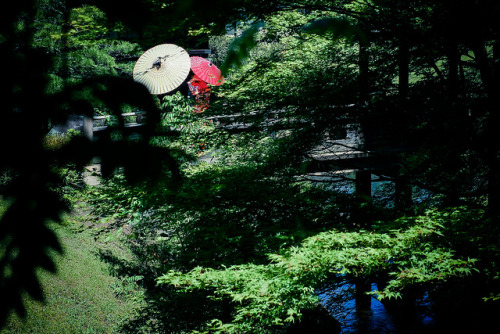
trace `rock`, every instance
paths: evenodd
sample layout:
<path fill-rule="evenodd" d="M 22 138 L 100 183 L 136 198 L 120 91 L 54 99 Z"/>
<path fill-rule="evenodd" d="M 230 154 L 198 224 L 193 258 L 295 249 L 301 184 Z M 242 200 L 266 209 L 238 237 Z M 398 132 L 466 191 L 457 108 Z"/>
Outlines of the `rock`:
<path fill-rule="evenodd" d="M 84 116 L 78 115 L 68 115 L 66 122 L 64 123 L 55 124 L 50 131 L 50 134 L 56 135 L 60 135 L 64 134 L 70 129 L 74 129 L 74 130 L 82 132 L 83 131 L 84 123 Z"/>
<path fill-rule="evenodd" d="M 100 183 L 101 168 L 100 164 L 93 164 L 95 165 L 86 166 L 83 175 L 84 182 L 88 185 L 92 186 L 99 185 Z"/>

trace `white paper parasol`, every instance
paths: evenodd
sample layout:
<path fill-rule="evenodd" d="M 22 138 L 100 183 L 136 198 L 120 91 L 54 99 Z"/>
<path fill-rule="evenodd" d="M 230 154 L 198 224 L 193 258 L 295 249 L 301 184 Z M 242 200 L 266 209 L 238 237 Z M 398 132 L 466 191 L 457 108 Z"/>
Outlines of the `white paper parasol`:
<path fill-rule="evenodd" d="M 147 50 L 138 60 L 135 65 L 133 72 L 133 76 L 134 80 L 146 86 L 151 94 L 159 95 L 172 91 L 181 85 L 187 77 L 190 71 L 191 61 L 188 53 L 182 48 L 173 44 L 161 44 Z"/>

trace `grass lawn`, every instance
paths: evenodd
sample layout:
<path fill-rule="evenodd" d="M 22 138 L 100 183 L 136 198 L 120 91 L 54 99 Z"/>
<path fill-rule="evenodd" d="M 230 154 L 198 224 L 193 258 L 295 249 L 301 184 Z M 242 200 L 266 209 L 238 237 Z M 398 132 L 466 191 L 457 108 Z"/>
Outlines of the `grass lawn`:
<path fill-rule="evenodd" d="M 19 318 L 16 314 L 12 314 L 4 328 L 0 330 L 0 334 L 15 333 L 46 333 L 51 334 L 66 333 L 117 333 L 121 322 L 131 318 L 137 305 L 134 301 L 117 296 L 113 287 L 120 283 L 117 279 L 111 276 L 107 267 L 97 256 L 98 246 L 93 237 L 88 231 L 75 232 L 70 226 L 54 225 L 55 230 L 64 249 L 64 255 L 54 254 L 53 258 L 59 271 L 55 274 L 40 270 L 38 274 L 45 293 L 45 302 L 41 303 L 26 298 L 27 315 L 25 319 Z"/>

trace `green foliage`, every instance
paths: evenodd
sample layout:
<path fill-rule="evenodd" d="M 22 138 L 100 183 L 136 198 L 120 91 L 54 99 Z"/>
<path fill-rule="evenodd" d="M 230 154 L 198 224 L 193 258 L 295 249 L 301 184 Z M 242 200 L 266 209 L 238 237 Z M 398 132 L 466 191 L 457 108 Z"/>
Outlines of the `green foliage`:
<path fill-rule="evenodd" d="M 499 301 L 500 299 L 500 293 L 494 294 L 495 293 L 491 293 L 488 297 L 484 297 L 483 300 L 486 301 L 494 301 L 492 302 Z"/>
<path fill-rule="evenodd" d="M 2 194 L 7 202 L 0 223 L 0 291 L 6 302 L 0 309 L 0 323 L 13 306 L 22 314 L 22 291 L 41 300 L 42 294 L 33 272 L 38 267 L 54 269 L 46 250 L 61 248 L 46 222 L 59 219 L 65 207 L 60 186 L 76 183 L 78 174 L 66 164 L 70 161 L 80 167 L 94 156 L 102 157 L 103 174 L 110 177 L 118 167 L 125 166 L 124 172 L 88 192 L 99 228 L 126 231 L 134 257 L 130 262 L 110 257 L 126 276 L 114 288 L 125 296 L 136 279 L 147 288 L 147 305 L 139 327 L 145 332 L 220 331 L 271 331 L 299 319 L 303 309 L 312 307 L 317 301 L 312 290 L 329 280 L 379 276 L 388 278 L 385 287 L 376 294 L 381 298 L 400 298 L 410 288 L 436 288 L 481 268 L 481 276 L 493 286 L 498 282 L 498 230 L 473 209 L 432 211 L 422 216 L 375 224 L 374 230 L 358 231 L 352 217 L 371 206 L 353 197 L 297 181 L 312 163 L 308 154 L 327 132 L 349 123 L 364 122 L 366 135 L 390 134 L 388 149 L 419 148 L 403 156 L 393 155 L 398 169 L 387 170 L 390 177 L 409 176 L 408 181 L 448 197 L 446 204 L 472 200 L 483 206 L 486 194 L 493 209 L 498 188 L 498 143 L 490 140 L 498 129 L 497 109 L 498 56 L 491 46 L 498 37 L 498 6 L 491 1 L 474 3 L 373 1 L 221 1 L 199 3 L 192 1 L 139 1 L 117 5 L 115 1 L 89 1 L 96 6 L 58 0 L 15 2 L 0 14 L 0 53 L 6 66 L 0 140 L 5 143 L 0 168 Z M 205 43 L 197 38 L 236 22 L 254 23 L 238 37 L 213 38 L 217 60 L 226 73 L 226 84 L 214 88 L 210 111 L 194 116 L 189 101 L 178 95 L 165 97 L 162 117 L 144 87 L 133 84 L 130 75 L 133 63 L 145 47 L 169 40 L 191 48 Z M 110 130 L 93 144 L 75 136 L 69 143 L 58 138 L 48 145 L 46 135 L 48 121 L 61 120 L 68 111 L 91 116 L 97 111 L 118 116 L 123 110 L 148 110 L 149 129 L 132 140 L 119 122 L 110 124 Z M 229 131 L 219 130 L 202 118 L 213 114 L 233 116 L 246 126 Z M 359 57 L 359 43 L 367 37 L 366 57 Z M 137 28 L 147 21 L 140 34 L 117 22 L 123 22 Z M 160 182 L 141 182 L 152 175 L 160 176 Z M 20 134 L 13 129 L 21 123 L 26 129 Z M 405 71 L 412 74 L 405 89 Z M 136 185 L 126 185 L 125 176 Z M 173 183 L 183 175 L 184 183 Z M 178 170 L 175 159 L 184 163 Z"/>
<path fill-rule="evenodd" d="M 63 146 L 68 144 L 75 137 L 80 136 L 80 132 L 73 129 L 69 129 L 67 133 L 63 134 L 49 134 L 45 137 L 44 141 L 44 145 L 47 150 L 54 151 L 61 149 Z"/>
<path fill-rule="evenodd" d="M 313 307 L 318 301 L 313 295 L 313 288 L 294 283 L 289 277 L 284 276 L 282 271 L 276 268 L 251 265 L 243 265 L 241 266 L 232 266 L 226 270 L 218 271 L 208 268 L 197 267 L 186 275 L 175 272 L 170 272 L 157 280 L 161 284 L 165 283 L 180 287 L 188 291 L 198 289 L 215 289 L 214 293 L 210 294 L 210 298 L 219 299 L 230 299 L 235 305 L 232 323 L 223 323 L 217 320 L 212 320 L 206 328 L 218 333 L 222 332 L 233 333 L 262 331 L 267 333 L 275 326 L 281 326 L 287 323 L 295 322 L 300 316 L 300 310 Z"/>
<path fill-rule="evenodd" d="M 284 129 L 291 130 L 299 128 L 302 132 L 301 136 L 312 140 L 321 134 L 323 126 L 331 126 L 335 117 L 340 116 L 331 112 L 331 106 L 351 103 L 355 97 L 355 83 L 356 69 L 348 62 L 355 61 L 357 49 L 336 42 L 327 37 L 307 34 L 301 29 L 311 18 L 298 12 L 278 12 L 266 16 L 265 28 L 258 30 L 254 27 L 250 28 L 241 36 L 234 39 L 233 44 L 246 43 L 247 56 L 232 54 L 235 58 L 241 60 L 239 71 L 230 72 L 230 80 L 217 89 L 218 99 L 211 107 L 213 113 L 227 113 L 232 110 L 237 110 L 237 119 L 252 125 L 266 135 L 277 133 Z M 312 142 L 305 142 L 301 152 L 305 152 L 312 146 Z M 316 121 L 314 130 L 306 128 L 311 121 Z M 216 54 L 225 54 L 225 50 L 220 51 L 216 48 Z M 310 16 L 318 17 L 316 13 Z M 225 59 L 229 63 L 234 61 Z"/>
<path fill-rule="evenodd" d="M 118 62 L 124 58 L 138 57 L 141 51 L 137 44 L 111 37 L 123 32 L 124 27 L 118 23 L 114 24 L 110 23 L 104 12 L 95 6 L 85 5 L 74 8 L 68 8 L 66 4 L 61 4 L 54 3 L 48 10 L 39 10 L 34 26 L 34 46 L 45 50 L 55 56 L 48 89 L 48 93 L 60 92 L 62 87 L 59 81 L 64 80 L 71 82 L 79 82 L 83 79 L 87 79 L 102 75 L 122 75 L 131 73 L 133 64 Z M 51 1 L 46 1 L 48 5 Z"/>
<path fill-rule="evenodd" d="M 70 163 L 80 169 L 94 157 L 103 156 L 103 174 L 108 175 L 119 165 L 127 165 L 126 174 L 131 179 L 140 180 L 144 174 L 153 175 L 165 159 L 170 160 L 170 166 L 175 169 L 173 159 L 163 150 L 149 146 L 149 139 L 155 127 L 143 127 L 140 135 L 143 141 L 130 142 L 124 135 L 121 141 L 110 135 L 96 143 L 79 136 L 60 146 L 47 144 L 48 125 L 65 121 L 68 113 L 91 116 L 97 107 L 113 114 L 120 114 L 124 105 L 131 105 L 145 111 L 151 111 L 150 125 L 159 120 L 155 105 L 146 89 L 130 79 L 130 62 L 125 66 L 116 64 L 117 58 L 139 53 L 138 49 L 128 42 L 121 43 L 102 35 L 93 35 L 94 28 L 104 34 L 104 15 L 92 7 L 83 7 L 72 14 L 71 5 L 78 5 L 82 2 L 48 0 L 13 3 L 0 14 L 0 52 L 3 64 L 7 64 L 5 73 L 10 79 L 3 82 L 0 88 L 5 94 L 1 110 L 0 140 L 3 144 L 0 165 L 0 175 L 7 176 L 1 186 L 1 197 L 10 204 L 0 219 L 0 293 L 2 297 L 0 308 L 0 327 L 13 309 L 22 317 L 25 313 L 23 295 L 42 301 L 44 296 L 35 271 L 39 268 L 55 271 L 53 260 L 48 253 L 61 250 L 60 244 L 48 223 L 61 221 L 62 214 L 68 210 L 68 201 L 64 199 L 63 183 L 77 176 L 63 171 Z M 138 161 L 148 161 L 145 173 L 138 166 Z M 78 28 L 70 33 L 69 19 Z M 122 68 L 127 70 L 126 76 L 119 77 Z M 117 126 L 114 131 L 124 131 L 123 127 Z"/>
<path fill-rule="evenodd" d="M 350 232 L 328 231 L 305 239 L 300 245 L 269 256 L 270 263 L 265 265 L 246 264 L 223 267 L 217 270 L 205 267 L 197 267 L 186 273 L 170 271 L 158 278 L 158 283 L 172 285 L 187 291 L 206 290 L 213 299 L 229 299 L 234 306 L 232 322 L 226 323 L 216 320 L 206 326 L 217 332 L 236 333 L 259 330 L 265 332 L 273 332 L 273 326 L 299 321 L 303 310 L 314 306 L 319 301 L 314 295 L 315 289 L 335 280 L 343 280 L 347 277 L 364 277 L 387 272 L 391 278 L 384 290 L 375 292 L 379 298 L 400 298 L 404 289 L 413 286 L 433 284 L 446 281 L 452 277 L 463 277 L 474 273 L 476 260 L 456 258 L 452 249 L 436 246 L 445 227 L 441 223 L 447 217 L 439 212 L 430 212 L 426 215 L 395 222 L 408 226 L 395 230 L 375 233 L 366 231 Z"/>
<path fill-rule="evenodd" d="M 119 277 L 115 282 L 111 284 L 111 288 L 114 290 L 115 295 L 123 297 L 129 297 L 129 299 L 138 299 L 137 292 L 137 283 L 143 279 L 143 276 L 137 275 L 138 276 Z"/>
<path fill-rule="evenodd" d="M 168 332 L 178 332 L 185 328 L 202 329 L 206 321 L 226 314 L 227 302 L 222 300 L 206 300 L 204 291 L 198 294 L 180 292 L 168 287 L 154 286 L 154 280 L 167 270 L 172 269 L 185 271 L 200 265 L 207 266 L 267 262 L 266 253 L 277 252 L 281 249 L 298 243 L 316 230 L 322 230 L 332 226 L 335 217 L 338 224 L 346 220 L 341 215 L 343 204 L 338 201 L 325 203 L 325 198 L 336 195 L 331 192 L 295 182 L 295 170 L 283 156 L 284 148 L 292 149 L 293 138 L 272 139 L 252 134 L 230 137 L 220 131 L 214 131 L 212 127 L 205 125 L 197 114 L 193 114 L 187 100 L 176 94 L 164 99 L 163 127 L 167 130 L 176 130 L 179 134 L 175 140 L 153 137 L 155 145 L 184 148 L 206 135 L 207 148 L 214 147 L 212 163 L 187 161 L 182 166 L 183 181 L 174 193 L 160 187 L 143 184 L 128 186 L 120 174 L 96 187 L 89 190 L 88 200 L 92 205 L 97 224 L 105 229 L 127 225 L 130 231 L 126 238 L 134 255 L 134 261 L 125 263 L 118 259 L 127 275 L 144 277 L 143 284 L 149 287 L 146 296 L 148 304 L 139 320 L 131 322 L 128 326 L 133 333 L 148 330 Z M 195 316 L 179 313 L 179 307 L 190 309 L 193 304 L 206 310 Z M 171 318 L 179 319 L 173 324 Z"/>
<path fill-rule="evenodd" d="M 322 35 L 327 34 L 332 34 L 334 39 L 341 39 L 354 40 L 358 42 L 367 42 L 367 38 L 365 33 L 357 26 L 353 25 L 353 23 L 344 18 L 329 17 L 317 20 L 311 23 L 304 27 L 304 32 Z"/>
<path fill-rule="evenodd" d="M 236 39 L 232 42 L 226 55 L 224 64 L 221 67 L 221 71 L 225 73 L 229 69 L 233 67 L 238 67 L 242 65 L 244 60 L 250 55 L 250 51 L 256 46 L 257 40 L 256 36 L 259 31 L 263 26 L 263 23 L 259 22 L 254 24 L 249 28 L 244 31 L 241 36 Z"/>
<path fill-rule="evenodd" d="M 100 186 L 89 188 L 83 195 L 84 200 L 93 207 L 92 214 L 99 220 L 104 220 L 111 224 L 119 226 L 126 222 L 134 224 L 139 219 L 140 213 L 145 210 L 144 203 L 146 199 L 145 185 L 141 186 L 132 187 L 128 185 L 123 174 L 118 174 L 111 178 L 102 180 Z"/>
<path fill-rule="evenodd" d="M 209 36 L 209 46 L 212 53 L 210 58 L 214 63 L 218 65 L 224 63 L 227 56 L 227 53 L 231 44 L 233 37 L 225 35 L 220 36 Z M 227 77 L 227 72 L 223 74 Z"/>
<path fill-rule="evenodd" d="M 177 92 L 176 94 L 163 97 L 162 109 L 163 111 L 161 125 L 166 131 L 177 132 L 176 138 L 160 137 L 153 140 L 158 145 L 169 147 L 177 150 L 178 154 L 185 153 L 188 161 L 193 160 L 188 158 L 188 155 L 194 156 L 198 156 L 203 152 L 200 148 L 202 143 L 208 149 L 209 142 L 213 142 L 217 136 L 214 124 L 204 118 L 202 115 L 194 113 L 194 109 L 190 100 Z"/>

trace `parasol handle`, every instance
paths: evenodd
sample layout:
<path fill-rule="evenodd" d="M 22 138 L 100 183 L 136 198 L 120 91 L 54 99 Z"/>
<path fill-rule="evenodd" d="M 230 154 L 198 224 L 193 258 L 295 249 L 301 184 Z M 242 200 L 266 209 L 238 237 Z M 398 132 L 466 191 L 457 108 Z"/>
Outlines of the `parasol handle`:
<path fill-rule="evenodd" d="M 157 70 L 159 70 L 161 66 L 161 57 L 158 57 L 158 58 L 153 64 L 151 68 L 156 67 Z"/>

